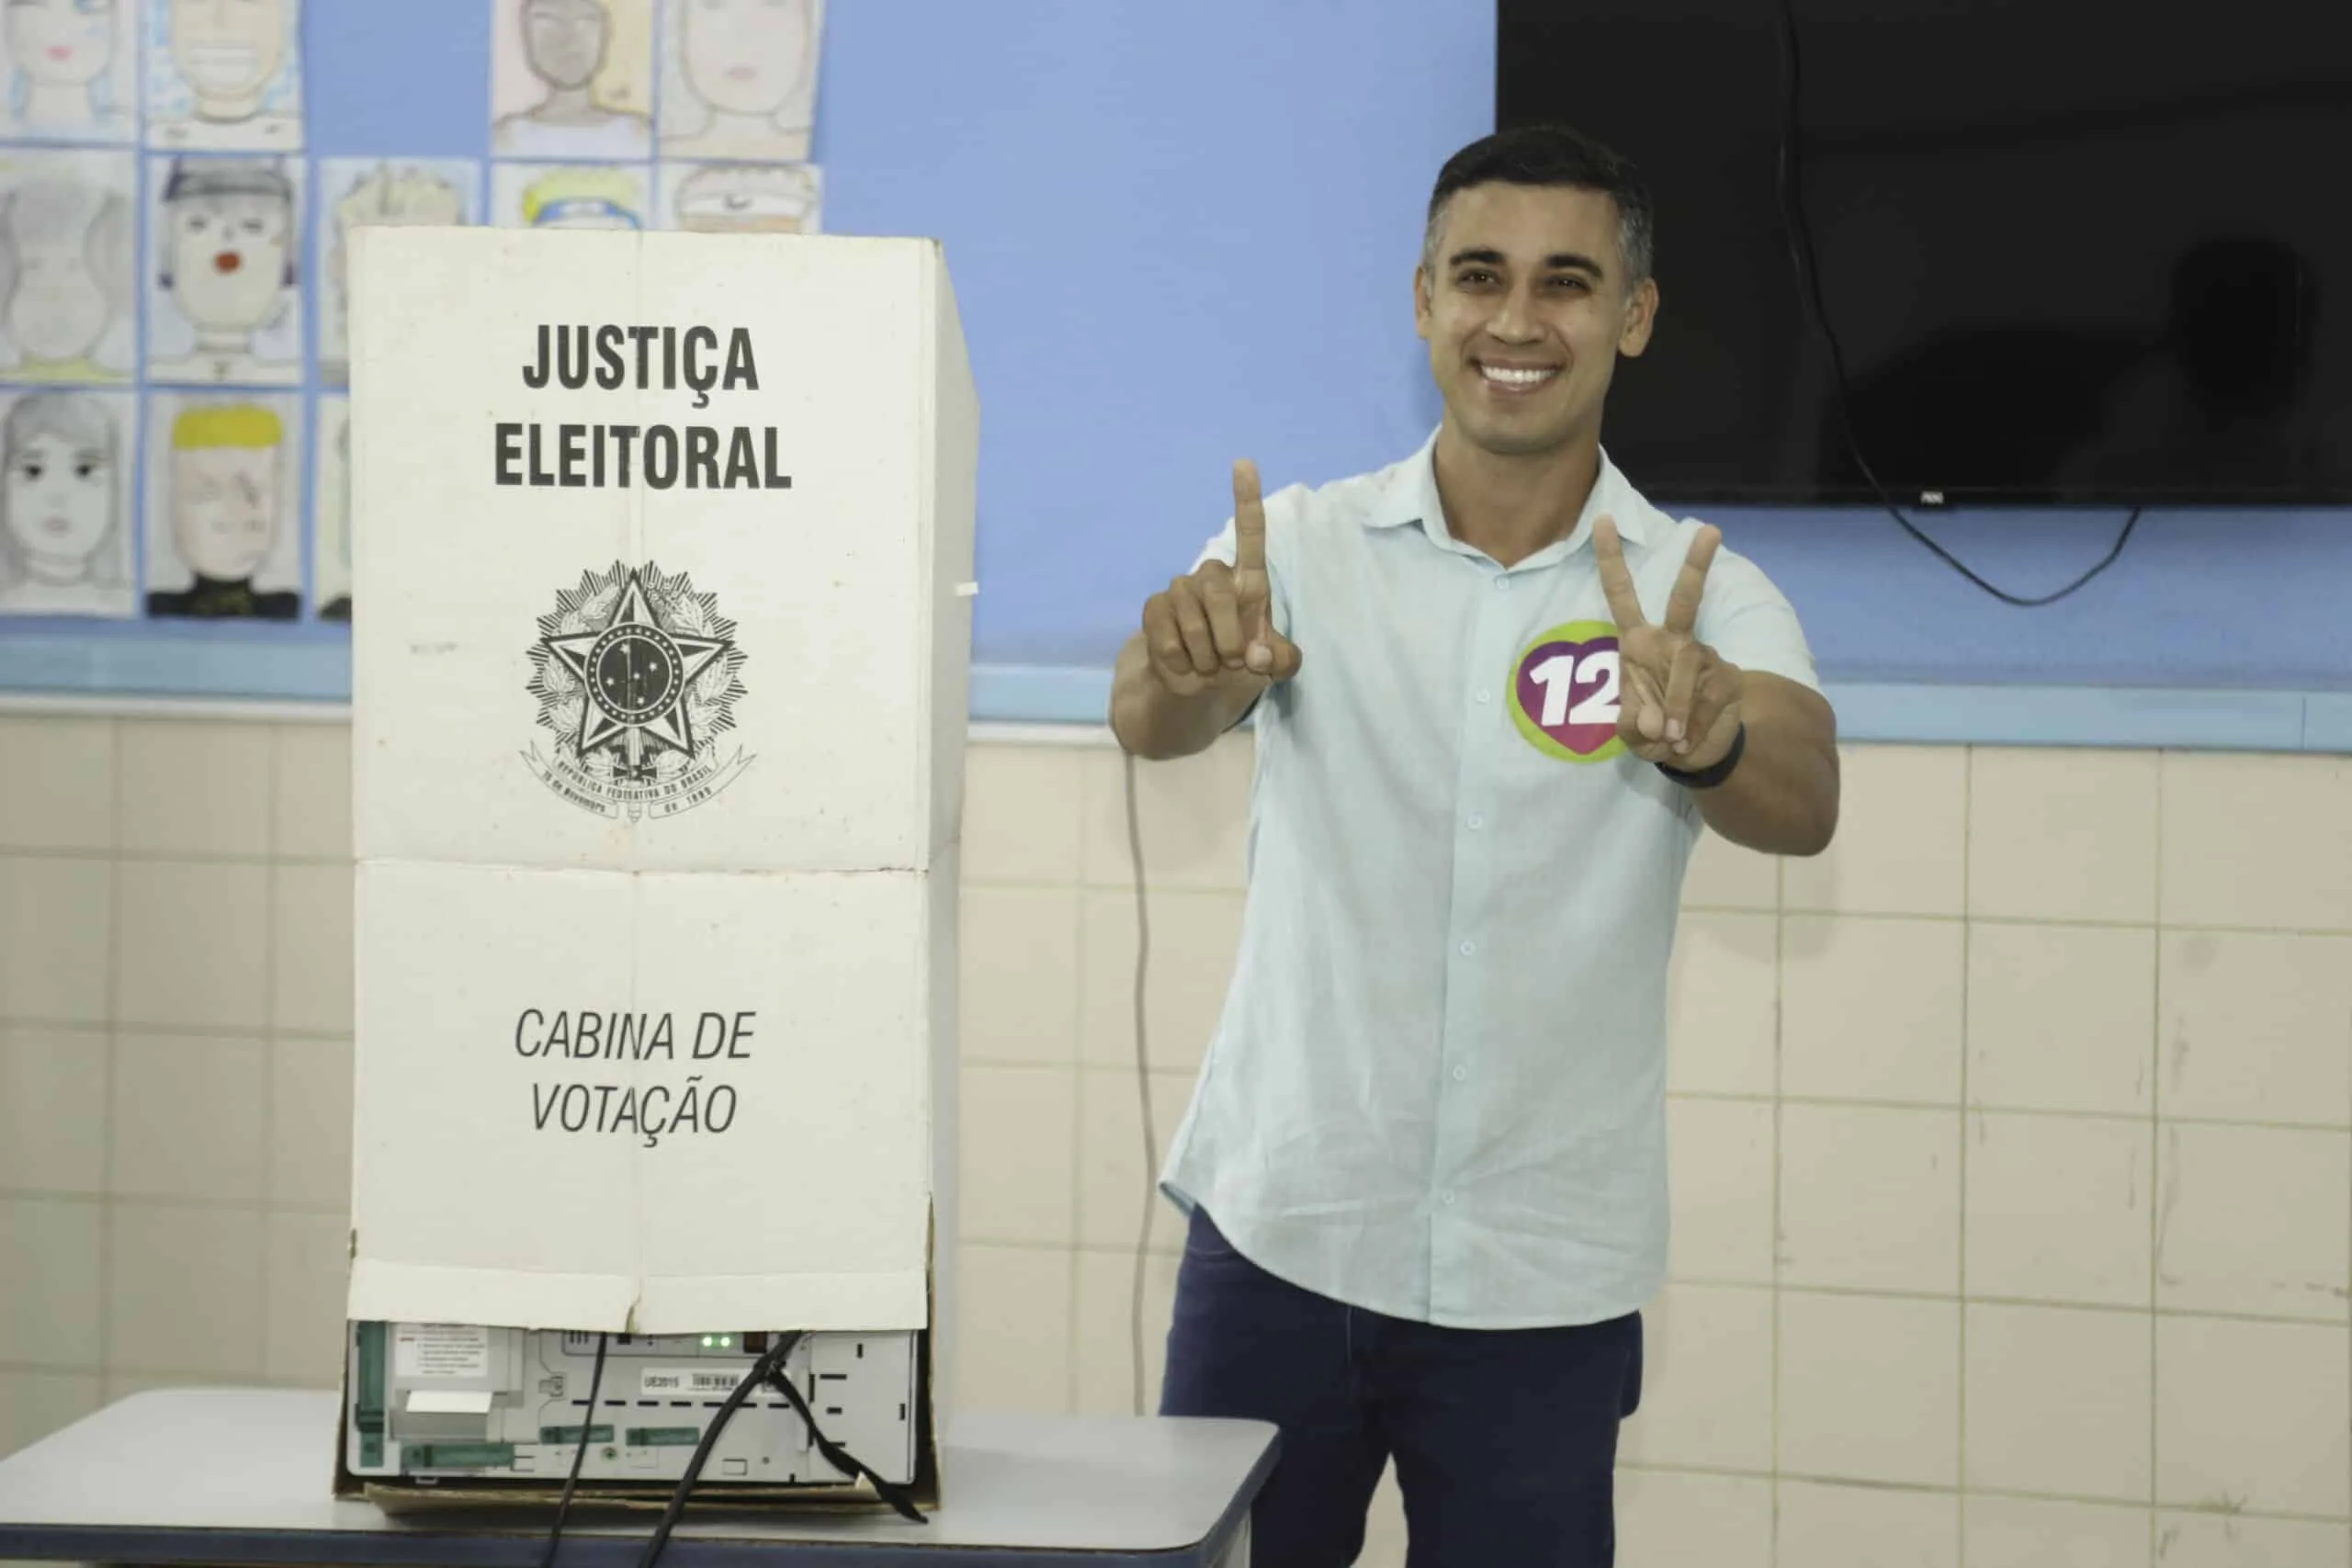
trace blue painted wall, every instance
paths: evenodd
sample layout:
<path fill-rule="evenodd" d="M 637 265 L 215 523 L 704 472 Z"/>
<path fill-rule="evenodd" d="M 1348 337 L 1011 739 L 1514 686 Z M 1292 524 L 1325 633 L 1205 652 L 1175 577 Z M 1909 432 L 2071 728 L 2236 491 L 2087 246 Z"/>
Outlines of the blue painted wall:
<path fill-rule="evenodd" d="M 984 405 L 978 657 L 982 664 L 1102 668 L 1129 630 L 1142 598 L 1184 565 L 1226 512 L 1230 458 L 1254 456 L 1272 485 L 1336 477 L 1393 460 L 1422 438 L 1439 413 L 1409 313 L 1409 279 L 1428 186 L 1443 156 L 1490 126 L 1493 21 L 1487 0 L 835 0 L 829 19 L 816 154 L 828 169 L 828 226 L 839 232 L 933 234 L 946 242 Z M 1740 511 L 1711 514 L 1782 583 L 1803 613 L 1826 675 L 1843 681 L 2345 688 L 2352 682 L 2352 513 L 2152 513 L 2120 564 L 2057 607 L 2014 610 L 1970 587 L 1878 513 Z M 488 7 L 479 0 L 310 0 L 310 153 L 485 153 Z M 1987 513 L 1929 517 L 1924 525 L 1988 577 L 2020 593 L 2054 589 L 2105 552 L 2120 513 Z M 327 695 L 343 665 L 308 638 L 283 656 L 318 661 L 281 689 Z M 226 685 L 253 684 L 271 655 L 255 646 Z M 1670 62 L 1628 62 L 1651 71 L 1672 91 Z M 1670 308 L 1674 236 L 1661 254 Z"/>

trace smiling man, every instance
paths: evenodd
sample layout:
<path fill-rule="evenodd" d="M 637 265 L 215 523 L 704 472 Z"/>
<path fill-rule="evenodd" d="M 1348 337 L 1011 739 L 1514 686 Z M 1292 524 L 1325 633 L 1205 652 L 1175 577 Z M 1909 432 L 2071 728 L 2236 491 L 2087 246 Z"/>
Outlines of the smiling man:
<path fill-rule="evenodd" d="M 1422 449 L 1384 470 L 1262 499 L 1252 466 L 1235 466 L 1235 515 L 1188 573 L 1151 598 L 1116 670 L 1110 719 L 1127 750 L 1151 759 L 1197 752 L 1255 711 L 1258 757 L 1244 933 L 1227 1002 L 1162 1180 L 1191 1218 L 1168 1348 L 1163 1412 L 1270 1419 L 1283 1429 L 1282 1459 L 1253 1515 L 1257 1559 L 1295 1568 L 1352 1562 L 1383 1466 L 1396 1462 L 1418 1568 L 1591 1568 L 1614 1562 L 1612 1477 L 1619 1427 L 1640 1397 L 1642 1309 L 1665 1277 L 1668 1210 L 1663 1096 L 1667 970 L 1687 858 L 1705 829 L 1765 853 L 1815 854 L 1830 841 L 1838 808 L 1835 723 L 1788 601 L 1711 528 L 1654 508 L 1601 450 L 1602 405 L 1619 358 L 1643 353 L 1658 313 L 1649 197 L 1627 163 L 1570 130 L 1542 127 L 1482 140 L 1445 164 L 1430 201 L 1414 307 L 1446 412 Z"/>

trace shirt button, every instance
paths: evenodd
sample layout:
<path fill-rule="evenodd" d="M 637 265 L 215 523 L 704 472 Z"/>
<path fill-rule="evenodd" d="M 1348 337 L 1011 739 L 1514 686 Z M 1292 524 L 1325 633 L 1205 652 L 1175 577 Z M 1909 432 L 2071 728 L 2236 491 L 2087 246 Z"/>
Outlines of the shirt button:
<path fill-rule="evenodd" d="M 1454 1194 L 1450 1190 L 1441 1192 L 1440 1198 L 1441 1203 L 1445 1206 L 1452 1206 L 1454 1201 Z"/>
<path fill-rule="evenodd" d="M 1476 694 L 1476 700 L 1481 704 L 1489 704 L 1493 698 L 1490 691 L 1481 690 Z"/>
<path fill-rule="evenodd" d="M 1484 819 L 1482 815 L 1474 813 L 1467 818 L 1467 827 L 1474 830 L 1483 829 Z"/>
<path fill-rule="evenodd" d="M 1459 951 L 1462 955 L 1466 956 L 1474 954 L 1476 950 L 1476 945 L 1474 942 L 1465 939 L 1460 943 Z"/>
<path fill-rule="evenodd" d="M 1493 580 L 1497 590 L 1508 590 L 1511 583 L 1511 579 L 1508 576 L 1499 576 Z"/>
<path fill-rule="evenodd" d="M 1456 1066 L 1452 1072 L 1453 1078 L 1456 1083 L 1464 1081 L 1466 1077 L 1466 1067 L 1460 1066 Z"/>

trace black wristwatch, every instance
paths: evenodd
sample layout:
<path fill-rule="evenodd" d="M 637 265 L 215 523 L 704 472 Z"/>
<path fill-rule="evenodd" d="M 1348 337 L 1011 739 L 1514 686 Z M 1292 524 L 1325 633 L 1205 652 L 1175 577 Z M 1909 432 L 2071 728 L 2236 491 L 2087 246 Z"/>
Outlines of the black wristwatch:
<path fill-rule="evenodd" d="M 1679 770 L 1664 762 L 1655 764 L 1666 777 L 1688 788 L 1703 789 L 1717 786 L 1728 778 L 1745 753 L 1746 730 L 1744 720 L 1736 732 L 1734 741 L 1724 756 L 1705 769 L 1697 771 Z"/>

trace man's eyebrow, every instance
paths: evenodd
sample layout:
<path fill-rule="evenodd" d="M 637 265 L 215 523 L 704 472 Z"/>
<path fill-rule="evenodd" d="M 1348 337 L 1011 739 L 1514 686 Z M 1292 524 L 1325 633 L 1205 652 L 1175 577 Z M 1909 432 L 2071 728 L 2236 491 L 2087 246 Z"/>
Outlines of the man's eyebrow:
<path fill-rule="evenodd" d="M 1598 260 L 1579 253 L 1564 252 L 1553 254 L 1543 259 L 1542 269 L 1549 271 L 1583 271 L 1597 278 L 1606 276 L 1605 270 Z M 1468 248 L 1455 253 L 1447 259 L 1449 267 L 1470 264 L 1487 265 L 1502 265 L 1507 261 L 1502 252 L 1489 248 Z"/>

